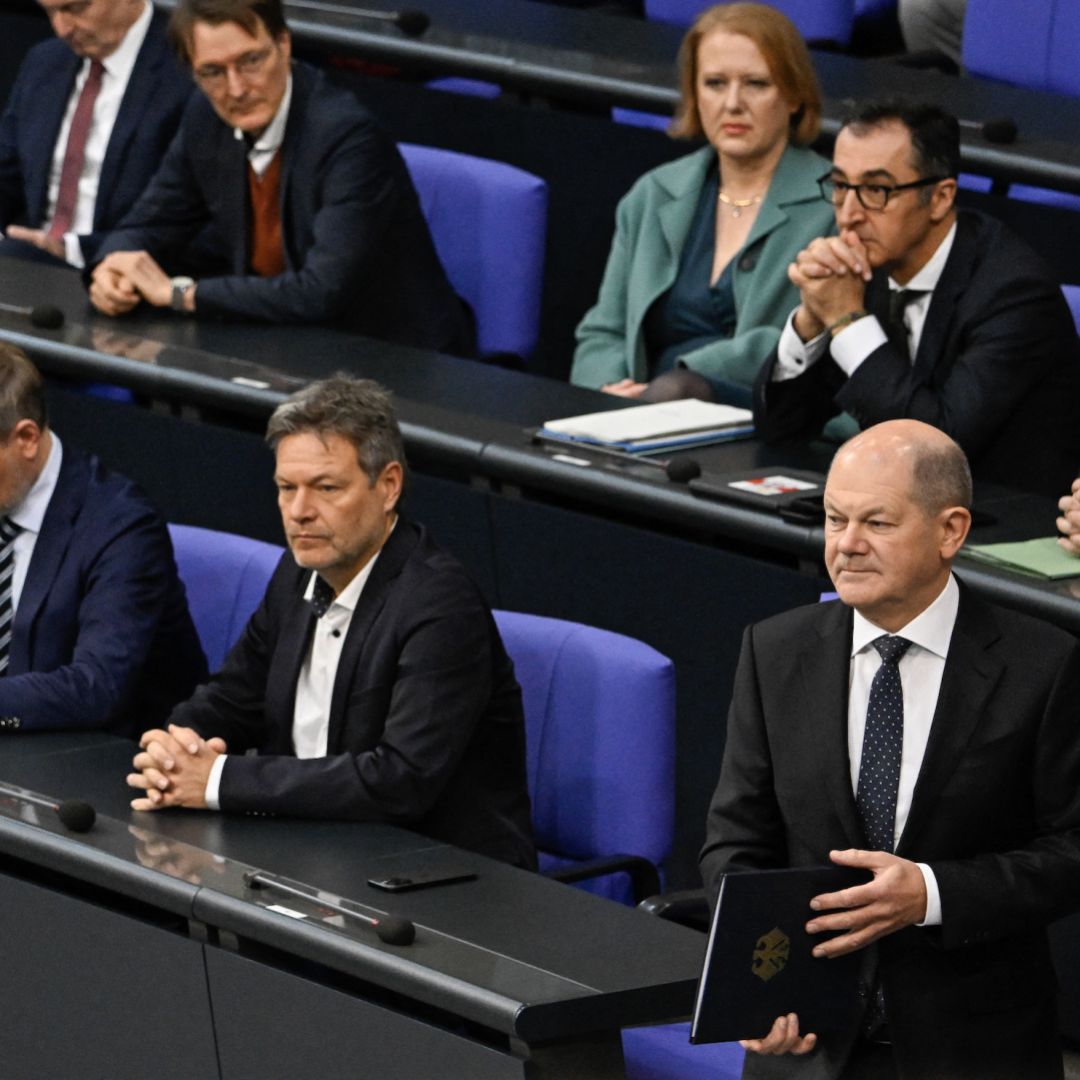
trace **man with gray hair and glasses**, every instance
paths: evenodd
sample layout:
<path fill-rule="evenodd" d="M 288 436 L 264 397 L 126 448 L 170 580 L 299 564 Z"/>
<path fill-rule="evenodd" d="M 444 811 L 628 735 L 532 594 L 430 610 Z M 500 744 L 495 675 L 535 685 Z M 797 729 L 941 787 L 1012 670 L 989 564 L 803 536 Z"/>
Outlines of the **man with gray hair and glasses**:
<path fill-rule="evenodd" d="M 216 675 L 173 713 L 167 728 L 145 732 L 128 783 L 141 790 L 132 807 L 149 811 L 176 806 L 392 823 L 517 865 L 535 867 L 525 769 L 525 735 L 520 690 L 488 606 L 460 564 L 397 510 L 406 479 L 400 432 L 387 392 L 373 382 L 341 375 L 310 385 L 279 406 L 269 421 L 266 439 L 275 452 L 278 501 L 288 548 L 245 632 Z"/>
<path fill-rule="evenodd" d="M 836 139 L 831 172 L 821 181 L 822 193 L 835 207 L 838 235 L 818 239 L 799 254 L 788 271 L 802 298 L 754 386 L 757 429 L 769 440 L 814 438 L 829 424 L 828 435 L 843 437 L 888 419 L 911 418 L 931 424 L 953 437 L 968 454 L 975 477 L 1054 496 L 1067 488 L 1080 461 L 1080 429 L 1073 412 L 1080 395 L 1080 348 L 1069 310 L 1047 267 L 1033 251 L 992 217 L 956 207 L 959 139 L 957 120 L 932 105 L 886 102 L 866 105 L 847 120 Z"/>

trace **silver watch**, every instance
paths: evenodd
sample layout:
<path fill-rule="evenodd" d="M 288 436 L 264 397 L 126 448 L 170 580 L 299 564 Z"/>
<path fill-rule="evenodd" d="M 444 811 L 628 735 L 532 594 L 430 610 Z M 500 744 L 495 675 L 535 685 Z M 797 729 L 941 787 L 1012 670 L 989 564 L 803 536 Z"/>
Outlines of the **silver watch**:
<path fill-rule="evenodd" d="M 185 312 L 184 300 L 186 294 L 195 284 L 195 280 L 187 276 L 175 276 L 170 279 L 171 289 L 172 287 L 170 306 L 173 310 L 180 312 Z"/>

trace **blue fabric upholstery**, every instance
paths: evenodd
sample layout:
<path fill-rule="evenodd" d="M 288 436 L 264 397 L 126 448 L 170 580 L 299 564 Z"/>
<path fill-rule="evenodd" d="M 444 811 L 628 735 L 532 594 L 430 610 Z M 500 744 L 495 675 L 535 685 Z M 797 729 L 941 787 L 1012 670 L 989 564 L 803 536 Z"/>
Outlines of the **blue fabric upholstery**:
<path fill-rule="evenodd" d="M 1075 326 L 1080 334 L 1080 285 L 1068 284 L 1062 286 L 1062 291 L 1064 295 L 1074 319 Z"/>
<path fill-rule="evenodd" d="M 462 77 L 443 77 L 426 82 L 425 87 L 432 90 L 488 99 L 498 98 L 502 92 L 502 88 L 497 84 L 481 80 Z"/>
<path fill-rule="evenodd" d="M 638 855 L 658 865 L 669 855 L 673 837 L 675 723 L 674 670 L 671 661 L 640 641 L 573 622 L 496 610 L 496 621 L 522 687 L 527 731 L 527 765 L 534 829 L 543 870 L 615 854 Z M 630 895 L 623 873 L 583 884 L 592 892 L 625 901 Z"/>
<path fill-rule="evenodd" d="M 622 1036 L 627 1080 L 740 1080 L 745 1052 L 737 1042 L 695 1045 L 689 1043 L 690 1023 L 676 1024 L 623 1030 Z"/>
<path fill-rule="evenodd" d="M 808 42 L 829 42 L 843 46 L 850 42 L 855 14 L 855 0 L 771 0 L 771 5 L 789 17 Z M 707 0 L 645 0 L 644 6 L 646 18 L 688 27 L 701 11 L 710 6 Z"/>
<path fill-rule="evenodd" d="M 547 187 L 542 179 L 510 165 L 455 152 L 407 144 L 399 145 L 415 186 L 437 250 L 454 289 L 470 304 L 475 315 L 480 356 L 509 352 L 528 359 L 535 348 L 538 336 L 546 235 Z"/>
<path fill-rule="evenodd" d="M 260 602 L 268 582 L 285 549 L 275 545 L 228 533 L 196 527 L 171 524 L 169 528 L 180 578 L 186 589 L 189 607 L 212 673 L 219 669 L 228 651 L 239 637 L 248 619 Z"/>
<path fill-rule="evenodd" d="M 666 131 L 672 123 L 672 115 L 662 115 L 624 107 L 612 107 L 611 116 L 614 122 L 630 126 L 650 128 Z"/>

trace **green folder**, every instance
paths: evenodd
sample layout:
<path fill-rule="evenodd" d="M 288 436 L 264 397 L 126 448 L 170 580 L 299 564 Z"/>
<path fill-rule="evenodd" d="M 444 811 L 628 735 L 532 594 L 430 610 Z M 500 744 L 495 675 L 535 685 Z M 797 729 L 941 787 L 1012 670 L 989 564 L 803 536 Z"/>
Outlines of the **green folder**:
<path fill-rule="evenodd" d="M 1080 577 L 1080 558 L 1070 555 L 1059 545 L 1053 536 L 1025 541 L 977 545 L 967 544 L 962 550 L 962 554 L 975 560 L 1049 580 Z"/>

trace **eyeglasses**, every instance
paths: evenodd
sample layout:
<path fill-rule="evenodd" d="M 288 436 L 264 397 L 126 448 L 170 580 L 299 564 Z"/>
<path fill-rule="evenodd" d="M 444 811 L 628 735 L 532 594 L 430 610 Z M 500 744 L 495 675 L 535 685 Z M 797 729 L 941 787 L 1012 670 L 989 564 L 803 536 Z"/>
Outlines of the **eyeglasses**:
<path fill-rule="evenodd" d="M 875 211 L 885 210 L 890 198 L 897 193 L 932 185 L 949 178 L 940 176 L 929 177 L 901 184 L 893 185 L 871 183 L 853 184 L 826 175 L 818 181 L 822 196 L 827 201 L 838 207 L 842 205 L 849 191 L 854 191 L 859 202 L 864 209 Z"/>
<path fill-rule="evenodd" d="M 230 64 L 226 65 L 210 64 L 202 66 L 194 71 L 194 79 L 206 89 L 218 89 L 223 85 L 230 69 L 234 71 L 242 80 L 250 80 L 259 75 L 274 50 L 274 46 L 267 46 L 262 49 L 243 54 Z"/>

